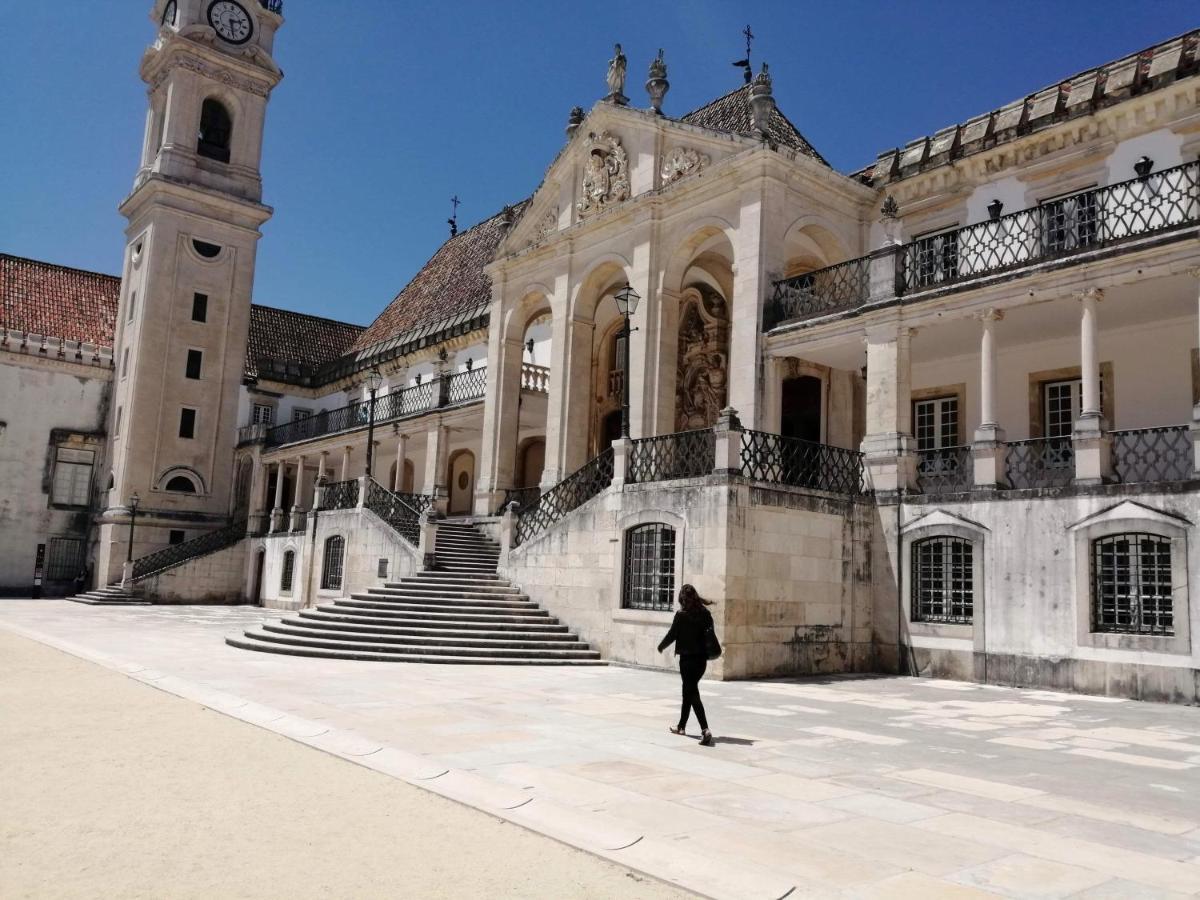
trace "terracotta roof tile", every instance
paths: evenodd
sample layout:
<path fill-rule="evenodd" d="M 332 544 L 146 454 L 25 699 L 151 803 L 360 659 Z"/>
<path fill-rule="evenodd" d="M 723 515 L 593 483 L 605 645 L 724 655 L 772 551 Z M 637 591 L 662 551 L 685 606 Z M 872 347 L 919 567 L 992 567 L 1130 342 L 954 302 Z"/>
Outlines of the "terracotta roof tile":
<path fill-rule="evenodd" d="M 492 260 L 506 230 L 502 225 L 503 213 L 499 213 L 446 241 L 356 341 L 352 350 L 360 351 L 421 326 L 455 317 L 487 305 L 492 297 L 490 279 L 483 273 L 483 267 Z M 514 225 L 529 204 L 527 199 L 510 208 Z"/>
<path fill-rule="evenodd" d="M 319 366 L 337 359 L 346 354 L 364 330 L 363 326 L 266 306 L 252 305 L 251 310 L 245 369 L 246 376 L 280 378 L 287 380 L 312 373 Z"/>
<path fill-rule="evenodd" d="M 681 121 L 712 130 L 748 136 L 753 134 L 750 101 L 751 85 L 744 85 L 683 116 Z M 792 148 L 827 165 L 824 159 L 777 107 L 772 113 L 768 123 L 768 135 L 775 144 Z"/>
<path fill-rule="evenodd" d="M 114 276 L 70 268 L 0 253 L 0 328 L 111 348 L 113 344 L 121 280 Z"/>

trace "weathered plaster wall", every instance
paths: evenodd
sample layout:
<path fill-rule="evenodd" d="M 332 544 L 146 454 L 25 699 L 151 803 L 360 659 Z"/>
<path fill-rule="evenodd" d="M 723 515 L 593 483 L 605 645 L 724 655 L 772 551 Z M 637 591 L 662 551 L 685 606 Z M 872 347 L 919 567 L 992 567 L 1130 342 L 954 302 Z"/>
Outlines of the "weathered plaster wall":
<path fill-rule="evenodd" d="M 246 602 L 243 579 L 247 556 L 248 542 L 244 540 L 235 545 L 195 559 L 135 584 L 136 591 L 146 598 L 162 604 L 233 604 Z"/>

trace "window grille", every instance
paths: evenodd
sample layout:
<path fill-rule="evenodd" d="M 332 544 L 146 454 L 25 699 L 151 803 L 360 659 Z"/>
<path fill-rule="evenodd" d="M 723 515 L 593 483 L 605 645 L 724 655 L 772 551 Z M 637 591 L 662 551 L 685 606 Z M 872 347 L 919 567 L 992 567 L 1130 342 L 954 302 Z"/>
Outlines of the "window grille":
<path fill-rule="evenodd" d="M 252 424 L 259 424 L 272 425 L 274 416 L 274 407 L 264 404 L 254 404 L 252 412 Z"/>
<path fill-rule="evenodd" d="M 912 616 L 914 621 L 956 624 L 971 624 L 973 615 L 973 543 L 968 540 L 946 536 L 938 536 L 915 542 L 912 548 Z"/>
<path fill-rule="evenodd" d="M 62 538 L 51 538 L 48 543 L 48 557 L 46 565 L 46 581 L 71 581 L 83 570 L 85 542 L 80 539 Z"/>
<path fill-rule="evenodd" d="M 1092 593 L 1094 631 L 1102 632 L 1161 635 L 1168 636 L 1174 634 L 1172 586 L 1172 540 L 1161 535 L 1142 533 L 1123 533 L 1093 540 Z"/>
<path fill-rule="evenodd" d="M 83 450 L 58 447 L 56 451 L 56 459 L 51 498 L 51 503 L 72 506 L 87 506 L 89 502 L 91 479 L 95 453 L 90 450 Z"/>
<path fill-rule="evenodd" d="M 343 572 L 345 539 L 341 536 L 336 535 L 327 539 L 325 543 L 321 585 L 322 589 L 331 590 L 341 590 L 343 582 Z"/>
<path fill-rule="evenodd" d="M 670 611 L 672 607 L 675 584 L 675 529 L 662 523 L 651 523 L 633 527 L 626 532 L 622 602 L 622 608 Z"/>
<path fill-rule="evenodd" d="M 289 550 L 284 553 L 280 585 L 280 589 L 281 593 L 290 593 L 292 590 L 294 569 L 295 555 L 294 551 Z M 326 553 L 327 567 L 328 565 L 328 544 L 327 542 Z"/>
<path fill-rule="evenodd" d="M 916 239 L 913 243 L 916 268 L 914 286 L 918 288 L 931 287 L 946 281 L 951 281 L 958 277 L 958 232 L 953 230 Z"/>
<path fill-rule="evenodd" d="M 1089 192 L 1060 198 L 1045 200 L 1040 204 L 1043 220 L 1043 240 L 1046 253 L 1055 254 L 1086 248 L 1098 242 L 1098 214 L 1097 193 Z"/>

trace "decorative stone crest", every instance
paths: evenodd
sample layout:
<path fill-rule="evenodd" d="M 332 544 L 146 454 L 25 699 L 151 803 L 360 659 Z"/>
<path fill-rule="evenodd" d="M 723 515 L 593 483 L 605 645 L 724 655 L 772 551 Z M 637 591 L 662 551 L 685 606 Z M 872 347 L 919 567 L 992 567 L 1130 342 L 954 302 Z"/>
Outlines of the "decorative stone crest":
<path fill-rule="evenodd" d="M 545 213 L 539 220 L 536 229 L 535 240 L 541 240 L 546 238 L 557 232 L 559 228 L 559 206 L 554 206 Z"/>
<path fill-rule="evenodd" d="M 650 63 L 647 81 L 645 87 L 650 99 L 651 106 L 656 114 L 661 115 L 661 108 L 663 100 L 670 87 L 667 77 L 667 68 L 663 56 L 663 51 L 660 47 L 657 57 Z"/>
<path fill-rule="evenodd" d="M 602 211 L 610 206 L 628 199 L 630 190 L 627 156 L 617 137 L 603 131 L 600 135 L 589 134 L 587 155 L 582 178 L 581 196 L 576 205 L 577 213 L 583 217 Z"/>
<path fill-rule="evenodd" d="M 627 60 L 619 43 L 614 46 L 614 56 L 609 62 L 606 78 L 609 93 L 604 99 L 615 104 L 625 105 L 629 102 L 623 91 L 626 78 Z"/>
<path fill-rule="evenodd" d="M 688 175 L 696 173 L 709 163 L 709 157 L 691 148 L 677 147 L 669 152 L 663 160 L 660 171 L 661 180 L 664 185 L 670 184 Z"/>
<path fill-rule="evenodd" d="M 728 349 L 729 331 L 727 303 L 722 296 L 709 286 L 701 284 L 684 291 L 680 312 L 678 347 L 676 411 L 676 432 L 709 427 L 716 423 L 721 411 L 727 404 Z"/>

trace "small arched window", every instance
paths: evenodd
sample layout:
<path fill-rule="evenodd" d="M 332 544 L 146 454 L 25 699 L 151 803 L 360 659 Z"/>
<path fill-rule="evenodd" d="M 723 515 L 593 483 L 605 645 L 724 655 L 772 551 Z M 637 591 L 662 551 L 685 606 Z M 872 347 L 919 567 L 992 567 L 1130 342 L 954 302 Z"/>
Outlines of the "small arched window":
<path fill-rule="evenodd" d="M 281 593 L 290 593 L 292 589 L 294 569 L 295 555 L 294 551 L 289 550 L 284 553 L 280 585 L 280 589 Z"/>
<path fill-rule="evenodd" d="M 915 542 L 912 546 L 912 616 L 914 621 L 956 624 L 970 624 L 973 618 L 974 596 L 974 546 L 971 541 L 951 536 L 936 536 Z"/>
<path fill-rule="evenodd" d="M 321 588 L 327 590 L 341 590 L 343 582 L 344 554 L 345 538 L 339 535 L 335 535 L 325 540 L 322 571 Z"/>
<path fill-rule="evenodd" d="M 225 163 L 229 163 L 232 131 L 232 119 L 226 107 L 217 99 L 209 98 L 204 101 L 202 106 L 197 148 L 199 155 Z"/>
<path fill-rule="evenodd" d="M 169 479 L 165 486 L 165 491 L 192 494 L 196 493 L 195 484 L 188 478 L 180 474 Z"/>
<path fill-rule="evenodd" d="M 676 535 L 674 528 L 663 523 L 649 523 L 629 528 L 625 535 L 622 608 L 669 611 L 672 607 L 675 583 Z"/>

